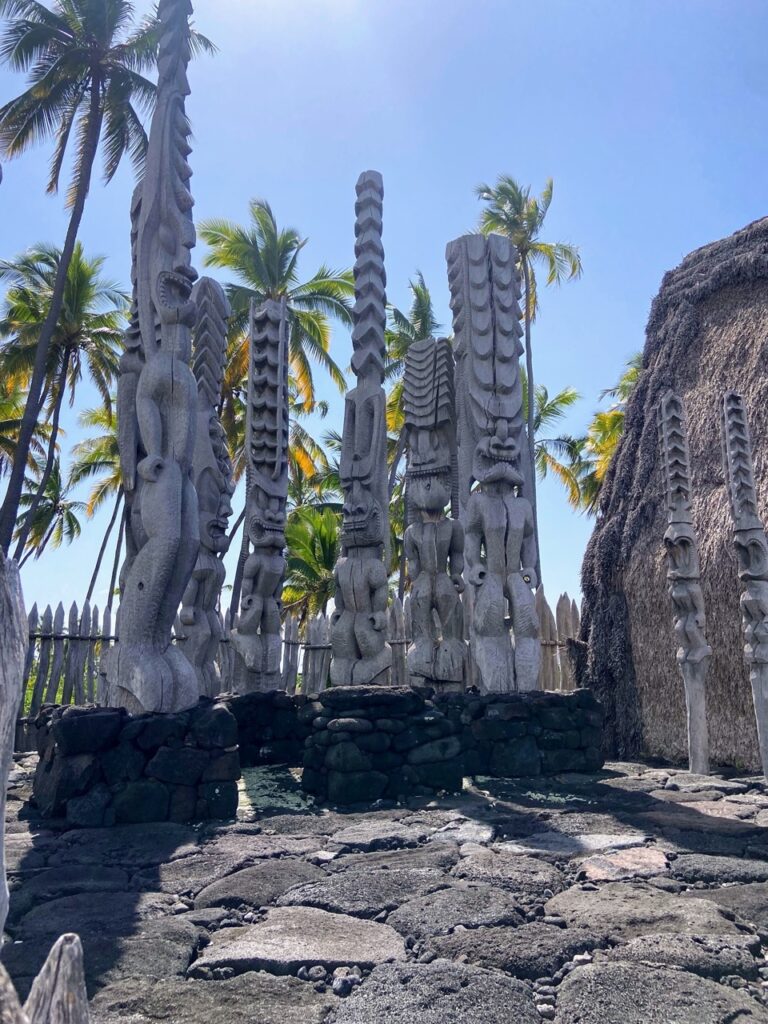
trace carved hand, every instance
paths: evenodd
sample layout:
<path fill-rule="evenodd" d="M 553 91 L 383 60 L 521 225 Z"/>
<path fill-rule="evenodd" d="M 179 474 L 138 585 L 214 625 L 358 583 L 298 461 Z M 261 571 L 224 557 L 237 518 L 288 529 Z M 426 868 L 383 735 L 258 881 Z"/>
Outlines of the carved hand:
<path fill-rule="evenodd" d="M 195 624 L 195 608 L 182 606 L 179 617 L 182 624 L 184 625 L 191 626 Z"/>
<path fill-rule="evenodd" d="M 384 631 L 386 628 L 386 621 L 387 617 L 385 612 L 375 612 L 368 616 L 373 628 L 378 631 Z"/>
<path fill-rule="evenodd" d="M 139 462 L 137 469 L 140 476 L 148 482 L 155 482 L 158 480 L 160 473 L 164 466 L 164 459 L 158 455 L 149 455 Z"/>
<path fill-rule="evenodd" d="M 451 580 L 455 587 L 458 593 L 461 594 L 465 591 L 465 583 L 462 574 L 454 574 L 451 576 Z"/>
<path fill-rule="evenodd" d="M 467 576 L 469 583 L 474 586 L 481 586 L 485 580 L 487 573 L 485 567 L 481 565 L 470 567 Z"/>

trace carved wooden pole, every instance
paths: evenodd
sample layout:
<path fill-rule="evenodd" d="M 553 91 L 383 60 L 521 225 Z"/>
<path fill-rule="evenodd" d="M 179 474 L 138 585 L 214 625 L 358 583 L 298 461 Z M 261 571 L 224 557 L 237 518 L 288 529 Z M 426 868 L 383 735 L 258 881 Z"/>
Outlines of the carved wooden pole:
<path fill-rule="evenodd" d="M 674 631 L 678 644 L 677 659 L 683 679 L 686 699 L 690 771 L 700 774 L 709 774 L 709 743 L 707 719 L 706 680 L 712 651 L 706 640 L 705 608 L 700 581 L 700 565 L 697 540 L 691 517 L 691 477 L 685 413 L 681 398 L 672 391 L 666 391 L 659 404 L 659 430 L 669 526 L 663 538 L 668 562 L 667 576 L 674 617 Z"/>
<path fill-rule="evenodd" d="M 223 630 L 218 610 L 219 599 L 226 574 L 223 559 L 229 547 L 228 525 L 232 512 L 231 498 L 234 491 L 232 469 L 225 436 L 219 416 L 226 359 L 227 323 L 232 311 L 221 285 L 206 276 L 197 282 L 193 294 L 197 309 L 197 319 L 195 327 L 193 369 L 197 385 L 196 432 L 193 472 L 198 504 L 200 547 L 194 570 L 184 595 L 180 615 L 184 636 L 182 651 L 195 670 L 200 694 L 212 697 L 221 692 L 222 680 L 216 661 Z"/>
<path fill-rule="evenodd" d="M 464 532 L 458 517 L 458 485 L 456 469 L 456 439 L 453 353 L 448 340 L 431 338 L 410 345 L 406 358 L 403 385 L 403 399 L 408 458 L 407 467 L 407 506 L 411 520 L 405 532 L 404 543 L 411 586 L 410 605 L 412 640 L 407 659 L 409 674 L 413 683 L 432 685 L 443 691 L 463 691 L 467 656 L 461 595 L 464 590 Z M 445 509 L 450 502 L 454 519 L 446 516 Z"/>
<path fill-rule="evenodd" d="M 520 289 L 516 250 L 509 240 L 500 236 L 469 235 L 450 243 L 446 251 L 456 344 L 456 398 L 459 439 L 460 498 L 465 536 L 466 579 L 470 586 L 471 623 L 470 628 L 471 652 L 481 689 L 490 692 L 537 689 L 541 653 L 534 593 L 536 586 L 536 547 L 533 508 L 524 493 L 527 446 L 519 363 L 522 352 L 519 303 Z M 507 608 L 513 623 L 514 647 L 506 621 Z"/>
<path fill-rule="evenodd" d="M 260 308 L 251 310 L 246 436 L 247 484 L 245 529 L 250 551 L 244 565 L 238 628 L 230 635 L 238 660 L 235 672 L 237 690 L 241 692 L 280 689 L 282 685 L 281 666 L 281 602 L 286 566 L 284 551 L 288 476 L 289 415 L 288 396 L 289 323 L 286 299 L 279 302 L 271 300 Z"/>
<path fill-rule="evenodd" d="M 355 268 L 355 295 L 352 367 L 358 384 L 346 397 L 340 472 L 344 496 L 341 555 L 336 567 L 336 595 L 331 637 L 333 652 L 330 676 L 334 685 L 388 684 L 393 653 L 386 640 L 389 551 L 388 494 L 386 451 L 386 397 L 383 388 L 385 358 L 386 284 L 382 238 L 383 183 L 380 173 L 369 171 L 362 174 L 357 182 Z"/>
<path fill-rule="evenodd" d="M 197 312 L 191 291 L 196 277 L 190 254 L 195 242 L 188 158 L 190 151 L 185 105 L 188 93 L 187 68 L 190 56 L 189 17 L 193 10 L 189 0 L 159 0 L 158 17 L 161 25 L 157 103 L 151 127 L 144 180 L 133 201 L 135 317 L 126 339 L 126 357 L 121 366 L 118 407 L 121 462 L 129 512 L 128 558 L 121 575 L 121 602 L 118 626 L 119 642 L 107 668 L 108 700 L 134 711 L 172 711 L 189 707 L 198 700 L 198 683 L 193 667 L 171 643 L 171 630 L 197 558 L 199 543 L 198 510 L 192 475 L 196 428 L 197 384 L 190 367 L 191 333 Z"/>
<path fill-rule="evenodd" d="M 762 522 L 759 518 L 749 429 L 743 398 L 734 391 L 724 394 L 722 407 L 723 457 L 726 484 L 733 524 L 733 537 L 743 589 L 740 601 L 745 645 L 744 652 L 750 675 L 763 773 L 768 773 L 768 542 Z"/>

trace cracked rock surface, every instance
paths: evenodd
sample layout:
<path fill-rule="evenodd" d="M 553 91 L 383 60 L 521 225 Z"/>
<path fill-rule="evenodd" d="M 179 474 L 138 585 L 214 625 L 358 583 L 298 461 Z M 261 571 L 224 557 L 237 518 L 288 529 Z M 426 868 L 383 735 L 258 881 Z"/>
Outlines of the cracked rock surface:
<path fill-rule="evenodd" d="M 768 1024 L 768 787 L 758 778 L 705 777 L 639 764 L 611 764 L 599 773 L 510 780 L 471 779 L 461 794 L 344 812 L 314 807 L 297 789 L 295 773 L 279 768 L 245 770 L 238 821 L 195 826 L 141 825 L 70 831 L 64 822 L 40 819 L 28 803 L 35 756 L 25 754 L 13 770 L 7 810 L 10 911 L 1 958 L 23 997 L 57 935 L 77 930 L 83 942 L 93 1024 L 209 1024 L 216 1019 L 241 1024 L 536 1024 L 543 1020 L 563 1024 Z"/>

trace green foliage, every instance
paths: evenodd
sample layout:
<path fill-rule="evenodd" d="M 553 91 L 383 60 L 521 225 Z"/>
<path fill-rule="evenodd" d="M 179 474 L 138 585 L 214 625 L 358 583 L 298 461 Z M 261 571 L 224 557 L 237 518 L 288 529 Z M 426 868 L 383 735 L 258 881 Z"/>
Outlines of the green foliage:
<path fill-rule="evenodd" d="M 331 509 L 302 508 L 294 511 L 290 516 L 286 528 L 287 556 L 287 569 L 283 600 L 285 612 L 298 612 L 303 621 L 321 611 L 325 613 L 335 592 L 334 569 L 339 556 L 340 538 L 340 515 Z"/>

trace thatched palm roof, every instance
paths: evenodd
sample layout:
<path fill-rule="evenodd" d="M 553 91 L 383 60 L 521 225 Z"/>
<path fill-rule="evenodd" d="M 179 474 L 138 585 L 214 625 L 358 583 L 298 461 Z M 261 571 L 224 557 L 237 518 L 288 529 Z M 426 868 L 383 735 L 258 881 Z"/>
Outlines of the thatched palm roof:
<path fill-rule="evenodd" d="M 687 407 L 694 487 L 693 515 L 700 541 L 704 595 L 707 606 L 709 640 L 714 652 L 709 678 L 709 719 L 712 753 L 715 762 L 756 767 L 759 763 L 749 680 L 743 661 L 738 586 L 720 456 L 719 401 L 726 388 L 740 390 L 747 400 L 755 450 L 756 473 L 762 516 L 768 523 L 768 221 L 765 217 L 727 238 L 695 251 L 665 277 L 648 319 L 642 378 L 627 406 L 625 432 L 605 482 L 597 523 L 586 553 L 582 571 L 585 611 L 581 636 L 589 645 L 581 682 L 592 687 L 607 706 L 607 745 L 612 753 L 625 758 L 644 752 L 680 761 L 686 757 L 684 693 L 676 662 L 662 540 L 666 524 L 658 447 L 656 408 L 663 392 L 671 387 L 681 394 Z"/>

